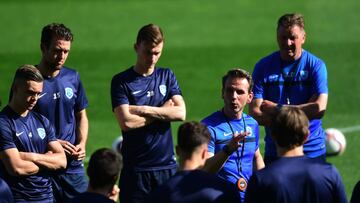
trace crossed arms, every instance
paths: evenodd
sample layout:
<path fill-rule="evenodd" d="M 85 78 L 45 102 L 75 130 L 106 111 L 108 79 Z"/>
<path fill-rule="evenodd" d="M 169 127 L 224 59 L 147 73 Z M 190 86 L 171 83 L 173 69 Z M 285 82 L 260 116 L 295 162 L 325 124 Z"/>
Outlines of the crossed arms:
<path fill-rule="evenodd" d="M 184 121 L 186 114 L 185 103 L 181 95 L 175 95 L 167 101 L 166 101 L 164 105 L 160 107 L 146 106 L 142 106 L 130 105 L 126 104 L 120 105 L 113 110 L 120 126 L 123 131 L 127 131 L 143 127 L 151 123 L 156 120 L 171 121 Z"/>
<path fill-rule="evenodd" d="M 253 99 L 250 105 L 249 110 L 250 115 L 256 119 L 260 125 L 269 126 L 271 122 L 272 116 L 276 113 L 277 109 L 277 103 L 259 98 L 260 99 Z M 328 96 L 327 94 L 322 94 L 318 95 L 313 95 L 309 100 L 307 103 L 298 105 L 288 105 L 291 106 L 295 106 L 299 108 L 304 111 L 304 112 L 307 116 L 309 120 L 314 119 L 319 119 L 323 117 L 324 116 L 327 104 Z"/>
<path fill-rule="evenodd" d="M 17 148 L 11 148 L 0 152 L 0 158 L 9 174 L 15 176 L 19 176 L 30 175 L 38 173 L 40 169 L 44 168 L 51 170 L 61 169 L 65 168 L 67 163 L 66 158 L 64 151 L 59 142 L 55 141 L 48 142 L 48 152 L 44 154 L 35 153 L 31 152 L 19 152 Z"/>

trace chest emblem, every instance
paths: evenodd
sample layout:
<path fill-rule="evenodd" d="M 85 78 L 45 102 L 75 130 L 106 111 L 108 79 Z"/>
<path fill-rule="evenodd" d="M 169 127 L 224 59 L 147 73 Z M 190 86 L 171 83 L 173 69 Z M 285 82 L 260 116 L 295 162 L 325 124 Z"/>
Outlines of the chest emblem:
<path fill-rule="evenodd" d="M 71 99 L 72 98 L 74 94 L 73 95 L 73 90 L 71 88 L 67 87 L 65 89 L 65 94 L 68 99 Z"/>
<path fill-rule="evenodd" d="M 44 139 L 46 135 L 46 133 L 44 129 L 45 128 L 37 128 L 37 130 L 38 134 L 41 139 Z"/>
<path fill-rule="evenodd" d="M 160 85 L 159 88 L 160 92 L 164 97 L 166 95 L 167 89 L 166 85 Z"/>

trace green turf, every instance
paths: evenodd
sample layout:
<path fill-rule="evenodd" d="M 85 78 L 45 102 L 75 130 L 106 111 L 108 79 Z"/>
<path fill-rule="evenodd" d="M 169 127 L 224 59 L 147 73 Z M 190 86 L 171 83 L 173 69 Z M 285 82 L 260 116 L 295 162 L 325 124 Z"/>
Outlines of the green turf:
<path fill-rule="evenodd" d="M 9 87 L 15 70 L 19 65 L 27 63 L 38 64 L 40 56 L 39 43 L 41 27 L 51 22 L 62 22 L 72 28 L 75 38 L 67 65 L 75 68 L 80 72 L 90 103 L 88 110 L 90 122 L 89 139 L 87 149 L 89 154 L 99 147 L 110 146 L 113 139 L 121 133 L 111 112 L 110 97 L 110 81 L 112 76 L 133 64 L 135 60 L 133 45 L 137 31 L 143 25 L 150 22 L 158 23 L 165 32 L 166 42 L 163 55 L 158 65 L 171 67 L 177 76 L 182 89 L 187 106 L 187 120 L 199 120 L 213 111 L 221 107 L 222 103 L 220 95 L 220 77 L 230 68 L 238 66 L 252 71 L 254 65 L 259 59 L 277 48 L 275 40 L 275 28 L 277 18 L 284 13 L 298 11 L 305 15 L 307 35 L 305 48 L 322 58 L 327 63 L 330 89 L 328 109 L 324 119 L 324 128 L 333 127 L 340 128 L 360 124 L 358 102 L 360 98 L 360 84 L 359 80 L 360 66 L 357 59 L 360 55 L 360 29 L 358 25 L 358 10 L 360 3 L 356 0 L 341 2 L 333 0 L 303 1 L 275 1 L 255 0 L 235 1 L 183 0 L 179 1 L 163 0 L 97 0 L 30 1 L 18 0 L 8 1 L 2 0 L 0 4 L 0 25 L 1 29 L 0 46 L 0 95 L 3 103 L 7 100 Z M 345 155 L 328 159 L 334 163 L 342 175 L 349 198 L 353 187 L 360 178 L 360 148 L 356 146 L 360 141 L 359 131 L 346 134 L 348 145 Z"/>

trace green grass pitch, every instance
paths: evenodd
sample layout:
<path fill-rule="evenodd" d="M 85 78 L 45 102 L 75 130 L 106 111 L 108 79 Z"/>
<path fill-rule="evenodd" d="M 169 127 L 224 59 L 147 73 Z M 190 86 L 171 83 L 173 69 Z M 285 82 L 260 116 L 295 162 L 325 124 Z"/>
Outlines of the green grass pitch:
<path fill-rule="evenodd" d="M 46 24 L 53 22 L 62 22 L 71 28 L 76 38 L 66 65 L 75 68 L 80 72 L 90 104 L 88 111 L 90 123 L 89 139 L 87 147 L 88 156 L 98 147 L 110 146 L 115 137 L 119 135 L 120 131 L 111 110 L 110 97 L 110 80 L 114 74 L 124 70 L 135 62 L 133 45 L 137 31 L 142 25 L 152 22 L 158 24 L 163 28 L 166 39 L 164 51 L 158 65 L 172 68 L 177 76 L 187 105 L 187 120 L 199 120 L 222 106 L 220 94 L 220 78 L 231 67 L 242 67 L 251 72 L 254 64 L 262 57 L 277 49 L 275 34 L 276 21 L 279 16 L 288 12 L 299 12 L 304 14 L 306 23 L 307 41 L 304 47 L 324 60 L 327 64 L 330 90 L 328 107 L 324 120 L 324 128 L 334 127 L 341 128 L 360 125 L 358 101 L 360 100 L 360 66 L 358 60 L 360 53 L 360 28 L 358 24 L 358 16 L 359 0 L 350 0 L 342 2 L 333 0 L 303 1 L 227 0 L 222 1 L 194 0 L 173 1 L 169 0 L 134 0 L 53 1 L 37 0 L 29 1 L 17 0 L 9 1 L 1 0 L 0 5 L 0 95 L 4 105 L 8 98 L 8 92 L 15 69 L 22 64 L 38 64 L 40 57 L 39 41 L 41 28 Z M 349 197 L 355 184 L 360 178 L 360 132 L 356 130 L 345 134 L 348 144 L 344 155 L 327 159 L 339 169 L 346 187 L 346 191 Z M 174 123 L 174 132 L 180 123 Z"/>

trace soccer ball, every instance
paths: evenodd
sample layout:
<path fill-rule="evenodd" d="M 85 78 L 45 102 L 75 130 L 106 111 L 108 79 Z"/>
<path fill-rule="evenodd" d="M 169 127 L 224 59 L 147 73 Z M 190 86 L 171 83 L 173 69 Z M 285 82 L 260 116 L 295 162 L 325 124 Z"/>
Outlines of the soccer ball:
<path fill-rule="evenodd" d="M 326 152 L 327 156 L 333 156 L 340 155 L 343 153 L 344 153 L 346 146 L 346 141 L 345 137 L 341 131 L 337 129 L 333 128 L 330 128 L 325 130 L 326 136 Z"/>
<path fill-rule="evenodd" d="M 113 141 L 112 145 L 112 149 L 114 150 L 120 154 L 121 154 L 121 150 L 123 139 L 123 138 L 124 137 L 120 136 L 118 137 Z"/>

